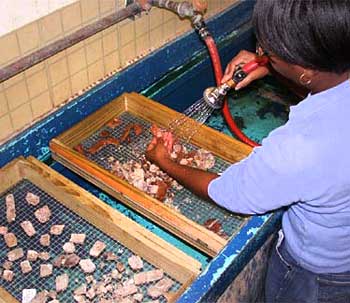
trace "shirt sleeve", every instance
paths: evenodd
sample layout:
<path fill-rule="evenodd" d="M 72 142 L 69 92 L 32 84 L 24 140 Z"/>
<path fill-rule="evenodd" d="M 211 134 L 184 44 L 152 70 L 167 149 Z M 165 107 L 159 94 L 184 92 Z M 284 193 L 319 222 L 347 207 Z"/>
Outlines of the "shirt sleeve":
<path fill-rule="evenodd" d="M 237 163 L 232 165 L 224 171 L 222 175 L 212 181 L 209 185 L 208 194 L 216 203 L 233 212 L 247 214 L 261 214 L 300 201 L 306 186 L 304 182 L 307 177 L 304 172 L 312 164 L 313 154 L 314 152 L 307 147 L 305 137 L 300 135 L 294 135 L 290 134 L 282 128 L 263 140 L 262 146 L 255 148 L 247 158 Z"/>

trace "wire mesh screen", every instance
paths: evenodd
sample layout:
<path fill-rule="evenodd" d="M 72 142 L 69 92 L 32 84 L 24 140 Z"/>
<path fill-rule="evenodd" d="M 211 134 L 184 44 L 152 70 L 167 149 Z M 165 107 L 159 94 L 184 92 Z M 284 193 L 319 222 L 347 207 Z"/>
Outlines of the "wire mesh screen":
<path fill-rule="evenodd" d="M 120 124 L 116 127 L 111 127 L 107 124 L 81 142 L 79 145 L 86 156 L 92 161 L 107 170 L 111 170 L 110 159 L 117 159 L 122 163 L 130 160 L 139 161 L 152 137 L 150 130 L 151 124 L 147 121 L 128 112 L 124 112 L 117 118 Z M 170 206 L 175 209 L 188 218 L 201 225 L 208 226 L 208 223 L 215 222 L 220 225 L 220 231 L 219 235 L 226 238 L 236 233 L 246 223 L 246 217 L 235 215 L 220 207 L 213 203 L 201 199 L 185 188 L 173 188 L 169 189 L 174 193 L 174 198 Z M 89 152 L 94 146 L 98 146 L 98 142 L 107 135 L 119 141 L 125 132 L 126 128 L 134 124 L 142 125 L 144 131 L 139 135 L 130 132 L 130 140 L 119 144 L 107 144 L 93 153 Z M 230 164 L 222 159 L 215 157 L 215 166 L 210 170 L 217 173 L 224 171 Z M 185 141 L 181 142 L 189 151 L 199 148 Z"/>
<path fill-rule="evenodd" d="M 18 242 L 17 247 L 21 247 L 25 254 L 23 258 L 14 262 L 12 269 L 14 273 L 14 277 L 12 283 L 0 278 L 0 285 L 5 289 L 13 296 L 20 301 L 22 297 L 22 290 L 31 288 L 35 289 L 39 292 L 45 290 L 55 290 L 55 277 L 65 272 L 69 275 L 69 284 L 67 289 L 58 295 L 59 302 L 75 302 L 73 298 L 73 291 L 82 284 L 86 282 L 86 276 L 78 266 L 68 269 L 54 267 L 52 276 L 41 278 L 39 274 L 40 269 L 40 264 L 48 263 L 52 263 L 55 258 L 63 253 L 63 244 L 69 241 L 71 233 L 86 233 L 86 239 L 84 245 L 76 245 L 75 253 L 82 259 L 89 258 L 89 250 L 97 240 L 104 242 L 107 246 L 105 250 L 113 253 L 118 256 L 118 262 L 122 262 L 126 269 L 123 273 L 122 282 L 132 278 L 134 273 L 128 265 L 128 258 L 133 255 L 132 251 L 107 235 L 67 208 L 31 182 L 27 180 L 22 180 L 4 193 L 0 195 L 0 226 L 8 226 L 9 231 L 16 235 Z M 28 249 L 40 252 L 46 251 L 50 254 L 50 258 L 47 262 L 39 260 L 31 262 L 32 271 L 26 274 L 22 274 L 19 263 L 26 259 L 26 253 Z M 117 263 L 107 261 L 100 257 L 92 260 L 96 266 L 96 270 L 93 274 L 96 281 L 103 280 L 104 275 L 110 273 L 115 267 Z M 14 195 L 16 203 L 16 220 L 8 225 L 5 214 L 6 212 L 5 199 L 6 195 L 10 193 Z M 39 243 L 40 235 L 49 233 L 50 227 L 56 224 L 64 224 L 65 226 L 62 234 L 58 236 L 52 235 L 49 247 L 44 247 Z M 51 211 L 51 219 L 43 225 L 34 217 L 34 211 L 47 204 Z M 28 219 L 34 226 L 36 233 L 33 237 L 28 237 L 19 224 Z M 24 198 L 28 192 L 30 192 L 40 196 L 40 204 L 36 206 L 29 205 Z M 11 249 L 7 247 L 4 241 L 0 241 L 0 261 L 2 265 L 7 259 L 7 254 Z M 145 302 L 152 299 L 147 296 L 147 288 L 156 283 L 155 281 L 138 287 L 138 292 L 143 294 Z M 143 259 L 143 271 L 155 269 L 155 267 Z M 174 283 L 170 291 L 176 291 L 181 287 L 180 283 L 172 279 Z M 101 302 L 97 295 L 91 302 Z M 166 300 L 162 295 L 159 302 L 166 302 Z M 170 278 L 166 273 L 166 277 Z"/>

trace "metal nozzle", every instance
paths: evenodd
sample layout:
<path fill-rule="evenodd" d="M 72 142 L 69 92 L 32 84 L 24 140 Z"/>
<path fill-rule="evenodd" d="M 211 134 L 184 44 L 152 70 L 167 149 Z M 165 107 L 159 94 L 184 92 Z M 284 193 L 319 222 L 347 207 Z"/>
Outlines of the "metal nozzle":
<path fill-rule="evenodd" d="M 215 109 L 219 109 L 222 108 L 224 98 L 229 90 L 233 87 L 228 84 L 229 83 L 225 83 L 217 87 L 210 87 L 205 90 L 203 94 L 204 99 L 208 105 Z"/>
<path fill-rule="evenodd" d="M 219 109 L 222 107 L 223 103 L 223 96 L 222 99 L 220 95 L 218 92 L 218 88 L 214 87 L 210 87 L 206 89 L 203 94 L 203 97 L 205 101 L 210 107 L 215 109 Z"/>

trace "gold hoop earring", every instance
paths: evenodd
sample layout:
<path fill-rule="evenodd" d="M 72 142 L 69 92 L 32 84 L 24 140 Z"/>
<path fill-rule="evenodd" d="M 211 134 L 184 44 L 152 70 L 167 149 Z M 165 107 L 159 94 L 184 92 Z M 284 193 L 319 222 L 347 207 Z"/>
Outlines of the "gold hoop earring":
<path fill-rule="evenodd" d="M 300 75 L 299 80 L 300 84 L 304 86 L 307 86 L 311 84 L 312 80 L 306 76 L 305 72 L 304 72 Z"/>

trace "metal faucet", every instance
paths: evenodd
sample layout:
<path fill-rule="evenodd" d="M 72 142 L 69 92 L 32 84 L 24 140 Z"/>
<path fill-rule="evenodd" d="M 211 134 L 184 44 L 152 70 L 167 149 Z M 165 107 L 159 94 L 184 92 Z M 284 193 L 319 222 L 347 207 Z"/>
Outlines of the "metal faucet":
<path fill-rule="evenodd" d="M 206 27 L 203 17 L 203 15 L 207 8 L 207 0 L 193 0 L 193 4 L 187 1 L 180 2 L 176 2 L 171 0 L 140 0 L 138 1 L 141 6 L 143 10 L 149 11 L 151 8 L 153 6 L 166 9 L 171 11 L 177 14 L 181 18 L 189 18 L 191 21 L 194 28 L 198 32 L 202 39 L 204 39 L 210 34 Z"/>

